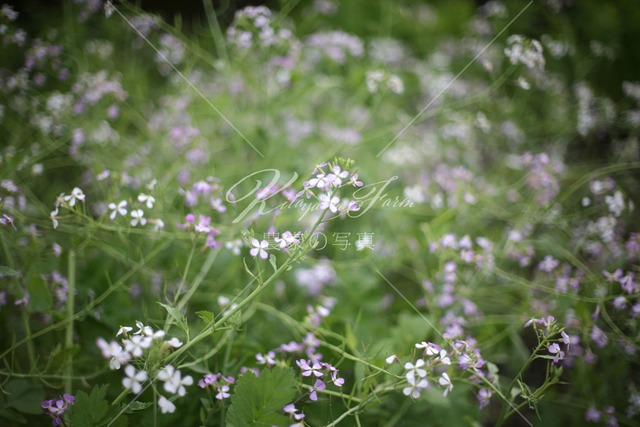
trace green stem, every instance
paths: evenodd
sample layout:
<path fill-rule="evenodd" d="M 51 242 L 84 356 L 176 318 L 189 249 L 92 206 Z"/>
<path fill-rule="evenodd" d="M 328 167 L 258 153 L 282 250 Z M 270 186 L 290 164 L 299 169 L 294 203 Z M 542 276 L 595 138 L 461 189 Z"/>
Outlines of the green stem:
<path fill-rule="evenodd" d="M 329 424 L 324 427 L 332 427 L 336 426 L 344 419 L 350 415 L 362 410 L 370 403 L 375 400 L 379 399 L 378 393 L 383 393 L 395 391 L 395 388 L 391 387 L 392 388 L 386 388 L 375 392 L 368 396 L 364 399 L 357 405 L 350 408 Z"/>
<path fill-rule="evenodd" d="M 14 344 L 0 355 L 0 359 L 2 359 L 11 353 L 17 348 L 25 344 L 38 337 L 65 326 L 70 322 L 72 322 L 87 315 L 113 292 L 118 289 L 132 276 L 139 270 L 152 258 L 168 245 L 169 241 L 151 251 L 149 257 L 140 261 L 136 266 L 126 273 L 114 284 L 110 287 L 102 294 L 77 313 L 58 322 L 42 329 L 28 336 Z"/>
<path fill-rule="evenodd" d="M 321 223 L 327 211 L 325 209 L 313 226 L 305 239 L 301 243 L 300 248 L 289 258 L 265 281 L 260 284 L 246 297 L 233 308 L 228 310 L 220 319 L 213 324 L 208 326 L 199 334 L 187 343 L 165 358 L 165 362 L 168 364 L 199 342 L 206 338 L 210 334 L 218 329 L 240 310 L 254 300 L 268 285 L 274 281 L 305 253 L 310 240 L 313 233 Z"/>
<path fill-rule="evenodd" d="M 498 420 L 495 427 L 500 427 L 507 418 L 507 410 L 508 406 L 512 406 L 511 402 L 509 401 L 512 389 L 517 381 L 519 379 L 535 358 L 535 355 L 547 344 L 547 340 L 542 340 L 535 349 L 532 354 L 529 358 L 521 368 L 517 374 L 513 379 L 506 390 L 505 397 Z"/>
<path fill-rule="evenodd" d="M 30 340 L 32 337 L 29 320 L 29 314 L 25 306 L 21 312 L 24 324 L 26 337 L 24 338 Z M 27 350 L 30 364 L 30 370 L 33 370 L 36 366 L 35 352 L 33 344 L 31 341 L 28 341 Z"/>
<path fill-rule="evenodd" d="M 208 273 L 212 266 L 219 252 L 220 251 L 215 249 L 210 251 L 205 262 L 189 290 L 176 306 L 180 310 L 184 307 L 194 294 Z"/>
<path fill-rule="evenodd" d="M 72 249 L 69 253 L 68 268 L 68 289 L 66 309 L 67 318 L 71 318 L 66 327 L 65 344 L 65 348 L 67 351 L 68 358 L 67 363 L 65 366 L 65 384 L 64 388 L 66 393 L 72 394 L 73 361 L 73 355 L 71 350 L 73 346 L 74 322 L 74 305 L 75 289 L 76 257 L 75 252 Z"/>
<path fill-rule="evenodd" d="M 191 264 L 195 250 L 196 246 L 196 242 L 194 241 L 188 258 L 184 273 L 174 297 L 174 305 L 176 305 L 183 288 L 186 281 L 186 277 L 190 269 Z M 168 316 L 168 320 L 172 317 Z M 165 329 L 166 332 L 166 326 Z"/>

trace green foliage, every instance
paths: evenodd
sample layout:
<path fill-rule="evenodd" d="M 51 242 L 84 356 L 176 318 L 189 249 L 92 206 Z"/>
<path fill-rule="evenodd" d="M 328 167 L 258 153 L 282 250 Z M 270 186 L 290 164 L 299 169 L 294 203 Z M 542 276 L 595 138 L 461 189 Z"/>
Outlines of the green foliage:
<path fill-rule="evenodd" d="M 7 266 L 0 266 L 0 276 L 13 277 L 19 277 L 21 276 L 20 272 L 10 268 Z"/>
<path fill-rule="evenodd" d="M 18 379 L 13 379 L 4 384 L 0 394 L 0 419 L 5 419 L 17 422 L 23 424 L 28 422 L 22 414 L 40 414 L 43 412 L 39 405 L 45 396 L 42 387 L 26 380 Z"/>
<path fill-rule="evenodd" d="M 22 15 L 14 22 L 7 7 L 0 10 L 0 280 L 0 423 L 50 424 L 39 401 L 67 392 L 78 393 L 63 418 L 66 427 L 118 425 L 287 426 L 295 421 L 283 414 L 283 406 L 293 402 L 307 425 L 423 426 L 494 425 L 581 425 L 590 406 L 603 411 L 603 422 L 613 425 L 604 408 L 615 407 L 619 425 L 636 425 L 640 407 L 638 368 L 640 291 L 632 289 L 640 258 L 638 174 L 640 167 L 640 84 L 637 80 L 639 11 L 635 0 L 604 4 L 575 1 L 324 0 L 271 2 L 275 10 L 248 9 L 228 32 L 234 13 L 247 2 L 204 2 L 207 23 L 176 17 L 171 24 L 122 0 L 109 18 L 85 1 L 64 1 L 63 15 L 32 0 L 15 6 Z M 273 232 L 299 232 L 300 243 L 283 250 L 268 246 L 268 257 L 250 250 Z M 299 376 L 301 359 L 323 360 L 325 389 L 308 399 L 315 375 Z M 328 196 L 359 202 L 359 212 L 319 207 Z M 143 377 L 140 394 L 122 389 L 124 368 Z M 309 185 L 340 173 L 342 184 Z M 362 233 L 373 237 L 372 247 L 358 247 Z M 259 376 L 238 373 L 244 368 L 262 370 Z M 608 277 L 618 268 L 631 279 Z M 559 264 L 545 272 L 547 257 Z M 70 190 L 87 197 L 75 200 Z"/>
<path fill-rule="evenodd" d="M 72 427 L 94 427 L 106 425 L 114 419 L 116 422 L 112 425 L 116 425 L 124 427 L 127 423 L 126 416 L 120 415 L 117 420 L 114 418 L 121 412 L 119 407 L 111 407 L 106 398 L 106 395 L 109 385 L 105 384 L 94 387 L 89 394 L 82 391 L 77 393 L 75 402 L 68 416 L 68 418 Z"/>
<path fill-rule="evenodd" d="M 292 368 L 276 367 L 263 370 L 257 378 L 253 373 L 248 372 L 240 376 L 226 418 L 226 422 L 230 427 L 253 426 L 270 426 L 274 425 L 283 426 L 288 425 L 289 421 L 282 413 L 282 408 L 293 400 L 296 390 L 296 383 Z"/>

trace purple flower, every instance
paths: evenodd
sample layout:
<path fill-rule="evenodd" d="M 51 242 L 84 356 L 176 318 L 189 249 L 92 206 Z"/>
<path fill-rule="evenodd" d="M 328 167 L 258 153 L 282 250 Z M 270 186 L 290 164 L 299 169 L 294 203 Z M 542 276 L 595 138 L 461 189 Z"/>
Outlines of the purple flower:
<path fill-rule="evenodd" d="M 62 424 L 63 420 L 62 415 L 68 410 L 70 405 L 73 405 L 75 398 L 74 396 L 65 393 L 62 397 L 63 398 L 47 400 L 41 402 L 41 407 L 47 411 L 47 415 L 52 418 L 52 424 L 55 426 Z"/>
<path fill-rule="evenodd" d="M 559 261 L 558 261 L 551 256 L 547 255 L 540 263 L 538 267 L 539 267 L 540 270 L 550 273 L 554 270 L 559 266 Z"/>
<path fill-rule="evenodd" d="M 2 214 L 2 217 L 0 217 L 0 224 L 6 227 L 10 224 L 14 231 L 18 231 L 17 230 L 14 224 L 14 218 L 6 214 Z"/>
<path fill-rule="evenodd" d="M 319 363 L 315 362 L 311 363 L 311 361 L 303 360 L 305 359 L 301 359 L 296 361 L 296 363 L 300 368 L 302 372 L 301 375 L 306 377 L 309 376 L 314 375 L 317 377 L 323 376 L 323 373 L 319 371 L 323 368 Z"/>
<path fill-rule="evenodd" d="M 601 415 L 602 417 L 601 411 L 597 410 L 595 407 L 591 406 L 592 407 L 589 407 L 585 414 L 585 419 L 590 422 L 599 422 L 601 419 Z"/>
<path fill-rule="evenodd" d="M 319 391 L 325 390 L 326 386 L 324 382 L 319 379 L 318 378 L 315 382 L 313 387 L 308 387 L 311 391 L 310 396 L 310 400 L 315 401 L 317 401 L 318 397 L 316 392 Z"/>
<path fill-rule="evenodd" d="M 477 399 L 479 403 L 479 410 L 481 410 L 485 408 L 490 402 L 490 400 L 492 396 L 492 392 L 490 389 L 482 388 L 481 388 L 478 393 Z"/>
<path fill-rule="evenodd" d="M 608 343 L 608 339 L 605 333 L 600 329 L 596 326 L 594 325 L 591 332 L 590 336 L 591 338 L 598 347 L 601 348 L 605 347 Z"/>
<path fill-rule="evenodd" d="M 565 354 L 561 349 L 558 343 L 553 343 L 548 347 L 549 352 L 555 356 L 552 363 L 557 364 L 560 360 L 564 360 Z"/>

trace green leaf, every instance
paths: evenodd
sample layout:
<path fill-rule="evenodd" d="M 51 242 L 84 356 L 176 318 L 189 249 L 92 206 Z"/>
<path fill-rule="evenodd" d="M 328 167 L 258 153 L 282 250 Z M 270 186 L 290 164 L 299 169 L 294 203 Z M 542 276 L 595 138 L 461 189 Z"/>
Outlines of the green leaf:
<path fill-rule="evenodd" d="M 491 374 L 495 376 L 498 374 L 499 370 L 499 368 L 494 363 L 488 362 L 487 361 L 487 366 L 488 370 Z"/>
<path fill-rule="evenodd" d="M 82 391 L 77 393 L 75 402 L 72 407 L 69 417 L 71 424 L 75 427 L 92 427 L 98 425 L 101 420 L 105 417 L 109 408 L 109 404 L 105 398 L 108 385 L 103 385 L 94 387 L 89 395 Z"/>
<path fill-rule="evenodd" d="M 274 272 L 277 272 L 278 268 L 276 263 L 276 259 L 275 255 L 271 254 L 269 258 L 269 261 L 271 265 L 274 270 Z"/>
<path fill-rule="evenodd" d="M 9 382 L 3 387 L 7 393 L 6 400 L 2 405 L 2 408 L 12 408 L 22 413 L 31 414 L 42 414 L 42 409 L 40 406 L 41 402 L 45 399 L 45 394 L 40 386 L 31 384 L 28 380 L 17 379 Z"/>
<path fill-rule="evenodd" d="M 12 269 L 7 266 L 0 266 L 0 277 L 21 277 L 21 273 L 18 271 Z"/>
<path fill-rule="evenodd" d="M 50 310 L 53 304 L 53 297 L 47 285 L 40 275 L 33 274 L 28 276 L 27 285 L 27 291 L 30 297 L 28 307 L 30 312 L 42 312 Z"/>
<path fill-rule="evenodd" d="M 282 414 L 282 407 L 291 402 L 295 395 L 296 382 L 292 368 L 277 367 L 272 369 L 264 369 L 257 378 L 251 371 L 241 375 L 237 383 L 226 418 L 227 425 L 231 427 L 254 426 L 284 426 L 289 424 L 290 420 Z"/>
<path fill-rule="evenodd" d="M 242 313 L 240 310 L 236 312 L 228 319 L 227 320 L 227 325 L 235 330 L 240 330 L 240 329 L 242 325 Z"/>
<path fill-rule="evenodd" d="M 182 313 L 176 307 L 172 307 L 166 304 L 158 303 L 166 309 L 168 313 L 175 321 L 178 326 L 186 332 L 188 333 L 188 325 L 186 319 Z"/>
<path fill-rule="evenodd" d="M 134 413 L 132 412 L 143 410 L 153 405 L 153 402 L 141 402 L 135 401 L 128 404 L 125 408 L 125 413 Z"/>
<path fill-rule="evenodd" d="M 357 352 L 356 347 L 357 349 L 357 338 L 354 333 L 349 323 L 348 322 L 345 326 L 345 335 L 346 341 L 348 348 L 352 351 L 350 352 L 355 353 Z"/>
<path fill-rule="evenodd" d="M 27 423 L 27 421 L 21 414 L 14 410 L 9 408 L 5 408 L 7 409 L 0 410 L 0 418 L 4 418 L 18 423 L 25 424 Z"/>
<path fill-rule="evenodd" d="M 214 322 L 215 316 L 213 312 L 207 311 L 199 311 L 195 313 L 205 322 L 205 323 L 210 324 Z"/>

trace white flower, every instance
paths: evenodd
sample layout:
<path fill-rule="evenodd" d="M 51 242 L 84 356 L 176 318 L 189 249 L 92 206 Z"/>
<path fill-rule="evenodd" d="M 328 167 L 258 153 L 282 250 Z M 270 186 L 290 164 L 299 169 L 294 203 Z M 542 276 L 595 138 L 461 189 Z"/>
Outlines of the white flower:
<path fill-rule="evenodd" d="M 193 384 L 193 378 L 190 376 L 186 376 L 182 378 L 180 371 L 175 369 L 172 365 L 168 365 L 157 373 L 157 378 L 165 382 L 164 387 L 165 391 L 174 394 L 178 394 L 179 396 L 183 396 L 186 394 L 186 390 L 184 386 L 189 386 Z"/>
<path fill-rule="evenodd" d="M 138 327 L 138 331 L 135 332 L 135 335 L 143 335 L 150 338 L 155 339 L 160 339 L 164 337 L 165 333 L 163 330 L 154 331 L 150 326 L 145 326 L 141 321 L 136 321 L 136 327 Z"/>
<path fill-rule="evenodd" d="M 319 198 L 321 202 L 319 206 L 321 210 L 322 209 L 329 209 L 333 213 L 337 212 L 338 208 L 338 204 L 340 203 L 340 199 L 336 196 L 332 197 L 330 192 L 325 194 L 320 194 Z"/>
<path fill-rule="evenodd" d="M 182 346 L 183 344 L 180 340 L 175 337 L 174 337 L 167 341 L 165 341 L 165 343 L 170 345 L 171 347 L 178 348 Z"/>
<path fill-rule="evenodd" d="M 230 389 L 228 385 L 221 385 L 223 386 L 217 388 L 218 392 L 215 396 L 216 399 L 221 400 L 230 397 L 230 394 L 228 393 Z"/>
<path fill-rule="evenodd" d="M 317 188 L 324 189 L 329 184 L 325 175 L 325 174 L 321 173 L 317 175 L 316 174 L 316 178 L 313 178 L 308 181 L 308 188 L 312 188 L 316 187 Z"/>
<path fill-rule="evenodd" d="M 443 373 L 441 377 L 438 381 L 441 386 L 446 387 L 442 395 L 446 397 L 449 392 L 453 389 L 453 385 L 447 373 Z"/>
<path fill-rule="evenodd" d="M 164 414 L 167 413 L 172 413 L 175 411 L 176 407 L 172 402 L 161 395 L 158 400 L 158 404 L 162 413 Z"/>
<path fill-rule="evenodd" d="M 404 365 L 404 368 L 407 369 L 406 377 L 409 384 L 414 385 L 416 384 L 416 374 L 420 378 L 425 378 L 427 373 L 426 370 L 421 368 L 425 365 L 425 361 L 421 359 L 418 359 L 415 364 L 408 362 Z"/>
<path fill-rule="evenodd" d="M 411 396 L 413 399 L 417 399 L 420 395 L 422 391 L 423 390 L 427 388 L 428 388 L 429 384 L 427 380 L 426 379 L 422 379 L 416 384 L 411 384 L 410 382 L 410 386 L 403 389 L 403 393 L 407 396 Z"/>
<path fill-rule="evenodd" d="M 126 351 L 130 353 L 134 357 L 139 357 L 143 355 L 144 350 L 150 347 L 152 343 L 152 339 L 153 338 L 139 335 L 135 335 L 128 339 L 124 340 L 125 347 Z"/>
<path fill-rule="evenodd" d="M 240 249 L 242 246 L 243 241 L 239 239 L 235 239 L 235 240 L 225 242 L 224 246 L 228 249 L 235 255 L 240 255 Z"/>
<path fill-rule="evenodd" d="M 133 218 L 130 223 L 134 227 L 138 225 L 138 223 L 143 226 L 145 225 L 147 221 L 144 217 L 144 212 L 141 208 L 136 210 L 132 210 L 131 213 L 131 217 Z"/>
<path fill-rule="evenodd" d="M 116 334 L 116 336 L 118 336 L 122 334 L 126 334 L 124 335 L 126 336 L 128 332 L 132 331 L 133 327 L 121 326 Z"/>
<path fill-rule="evenodd" d="M 152 225 L 153 223 L 153 231 L 159 231 L 163 229 L 164 229 L 165 225 L 164 221 L 160 219 L 150 219 L 149 221 Z"/>
<path fill-rule="evenodd" d="M 117 205 L 113 202 L 108 205 L 108 208 L 112 210 L 111 214 L 110 215 L 110 219 L 113 220 L 116 218 L 117 214 L 123 216 L 127 214 L 127 201 L 125 200 L 121 200 Z"/>
<path fill-rule="evenodd" d="M 278 246 L 282 249 L 284 249 L 291 245 L 296 245 L 300 243 L 300 241 L 297 237 L 299 236 L 299 232 L 294 235 L 289 231 L 285 231 L 282 235 L 282 237 L 277 237 L 273 240 L 280 245 Z"/>
<path fill-rule="evenodd" d="M 419 349 L 421 348 L 425 349 L 425 353 L 427 356 L 431 356 L 436 355 L 440 351 L 440 347 L 435 344 L 428 342 L 424 342 L 423 340 L 423 342 L 415 344 L 415 347 Z"/>
<path fill-rule="evenodd" d="M 441 350 L 438 358 L 436 359 L 440 360 L 441 363 L 447 365 L 451 365 L 451 361 L 447 354 L 446 350 L 442 349 L 444 350 Z"/>
<path fill-rule="evenodd" d="M 147 195 L 143 193 L 140 193 L 137 198 L 139 202 L 144 203 L 146 204 L 147 208 L 151 209 L 152 208 L 155 201 L 155 199 L 153 196 Z"/>
<path fill-rule="evenodd" d="M 265 249 L 267 249 L 269 245 L 268 241 L 266 240 L 258 241 L 257 239 L 253 238 L 251 242 L 251 243 L 253 247 L 250 251 L 250 255 L 256 257 L 259 255 L 262 259 L 266 259 L 268 256 L 268 254 Z"/>
<path fill-rule="evenodd" d="M 122 364 L 128 363 L 131 357 L 128 352 L 123 350 L 122 346 L 115 341 L 108 343 L 102 338 L 97 339 L 97 346 L 101 349 L 102 353 L 105 358 L 111 358 L 109 363 L 110 369 L 115 370 L 120 368 Z"/>
<path fill-rule="evenodd" d="M 394 354 L 391 355 L 385 359 L 385 360 L 387 364 L 391 364 L 395 362 L 397 360 L 397 356 Z"/>
<path fill-rule="evenodd" d="M 77 200 L 81 201 L 85 201 L 85 196 L 81 189 L 77 187 L 76 187 L 72 190 L 71 195 L 69 195 L 63 196 L 63 199 L 68 202 L 69 206 L 73 207 L 74 206 L 75 206 Z"/>
<path fill-rule="evenodd" d="M 54 229 L 58 229 L 57 228 L 59 224 L 57 219 L 58 211 L 58 206 L 56 206 L 55 210 L 50 213 L 50 217 L 52 221 Z"/>
<path fill-rule="evenodd" d="M 147 374 L 144 370 L 136 371 L 133 365 L 128 365 L 125 370 L 126 377 L 122 381 L 123 386 L 127 389 L 131 389 L 133 393 L 139 393 L 142 389 L 141 383 L 147 380 Z"/>

